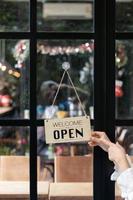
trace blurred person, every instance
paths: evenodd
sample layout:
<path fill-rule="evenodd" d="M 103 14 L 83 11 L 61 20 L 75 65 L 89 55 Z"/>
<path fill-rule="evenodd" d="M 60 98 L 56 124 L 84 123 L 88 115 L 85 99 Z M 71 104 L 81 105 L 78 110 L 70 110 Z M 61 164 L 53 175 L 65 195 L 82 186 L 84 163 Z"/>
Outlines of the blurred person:
<path fill-rule="evenodd" d="M 127 154 L 131 156 L 133 155 L 133 127 L 117 127 L 115 133 L 116 137 L 116 141 L 120 142 L 118 143 L 121 144 L 123 146 Z"/>
<path fill-rule="evenodd" d="M 108 152 L 108 154 L 109 160 L 113 161 L 113 162 L 115 166 L 115 171 L 111 176 L 111 180 L 116 180 L 118 184 L 120 187 L 122 193 L 121 194 L 122 198 L 123 198 L 126 200 L 133 200 L 133 168 L 130 163 L 125 151 L 123 147 L 117 143 L 116 144 L 111 142 L 110 140 L 104 132 L 100 132 L 96 131 L 97 132 L 93 132 L 90 140 L 88 144 L 91 146 L 97 146 L 101 147 L 104 151 Z"/>
<path fill-rule="evenodd" d="M 53 103 L 54 98 L 56 93 L 57 87 L 57 83 L 51 80 L 47 81 L 44 81 L 41 85 L 40 90 L 42 105 L 41 109 L 44 109 L 40 111 L 42 112 L 40 117 L 43 118 L 54 118 L 56 115 L 57 110 L 58 112 L 58 106 L 57 99 L 54 105 L 52 105 Z M 40 104 L 38 109 L 37 107 L 37 112 L 38 110 L 39 112 Z"/>

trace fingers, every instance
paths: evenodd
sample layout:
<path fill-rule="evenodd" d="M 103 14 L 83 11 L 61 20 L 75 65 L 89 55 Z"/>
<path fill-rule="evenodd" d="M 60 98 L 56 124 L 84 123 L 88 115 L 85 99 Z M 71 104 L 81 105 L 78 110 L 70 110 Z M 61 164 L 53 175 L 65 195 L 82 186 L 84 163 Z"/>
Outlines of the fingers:
<path fill-rule="evenodd" d="M 92 132 L 92 135 L 89 142 L 88 143 L 89 145 L 93 147 L 99 145 L 100 141 L 99 133 L 98 135 L 96 132 Z"/>
<path fill-rule="evenodd" d="M 87 143 L 92 147 L 97 146 L 99 144 L 99 140 L 96 139 L 99 138 L 100 140 L 100 138 L 103 134 L 103 132 L 98 131 L 94 131 L 91 133 L 91 137 L 89 142 Z"/>
<path fill-rule="evenodd" d="M 103 145 L 110 146 L 112 144 L 111 141 L 108 140 L 104 138 L 101 138 L 91 137 L 91 140 L 97 144 L 98 145 Z"/>
<path fill-rule="evenodd" d="M 101 138 L 93 137 L 91 137 L 91 139 L 88 143 L 91 147 L 100 146 L 103 150 L 108 151 L 108 149 L 112 144 L 113 143 L 109 140 Z"/>
<path fill-rule="evenodd" d="M 98 146 L 100 146 L 103 150 L 107 152 L 109 147 L 110 147 L 111 143 L 111 142 L 107 136 L 105 132 L 95 131 L 93 132 L 92 132 L 90 140 L 88 143 L 91 147 Z"/>
<path fill-rule="evenodd" d="M 91 137 L 91 140 L 92 142 L 97 144 L 98 145 L 101 141 L 101 139 L 97 137 Z"/>
<path fill-rule="evenodd" d="M 91 141 L 88 142 L 89 146 L 93 147 L 98 145 L 94 142 L 92 141 Z"/>
<path fill-rule="evenodd" d="M 95 131 L 93 131 L 91 135 L 94 137 L 100 138 L 101 137 L 106 135 L 105 132 Z"/>

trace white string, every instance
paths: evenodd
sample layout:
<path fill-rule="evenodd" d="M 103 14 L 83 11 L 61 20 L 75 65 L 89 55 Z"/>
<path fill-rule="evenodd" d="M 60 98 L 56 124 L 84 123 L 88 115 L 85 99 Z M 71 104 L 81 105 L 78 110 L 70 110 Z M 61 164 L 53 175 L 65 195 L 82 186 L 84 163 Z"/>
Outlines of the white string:
<path fill-rule="evenodd" d="M 87 114 L 82 104 L 79 96 L 74 85 L 72 80 L 68 71 L 66 71 L 71 84 L 74 90 L 78 100 L 82 109 L 82 111 L 83 111 L 85 116 L 87 116 Z"/>
<path fill-rule="evenodd" d="M 64 69 L 64 72 L 62 76 L 61 80 L 58 87 L 53 101 L 52 106 L 55 104 L 55 101 L 59 92 L 61 85 L 65 75 L 66 71 Z"/>
<path fill-rule="evenodd" d="M 69 79 L 72 86 L 74 90 L 76 95 L 81 107 L 83 112 L 86 117 L 87 115 L 87 114 L 81 102 L 80 98 L 74 85 L 69 73 L 68 70 L 64 70 L 64 73 L 63 74 L 60 82 L 57 90 L 53 101 L 52 106 L 55 104 L 55 101 L 59 92 L 60 88 L 64 78 L 65 74 L 66 72 L 67 74 Z"/>

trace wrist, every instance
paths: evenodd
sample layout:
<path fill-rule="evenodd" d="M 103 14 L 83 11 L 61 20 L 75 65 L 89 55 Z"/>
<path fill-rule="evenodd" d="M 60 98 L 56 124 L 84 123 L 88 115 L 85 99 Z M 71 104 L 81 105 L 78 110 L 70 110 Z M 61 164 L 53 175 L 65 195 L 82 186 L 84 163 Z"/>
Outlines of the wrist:
<path fill-rule="evenodd" d="M 129 167 L 130 169 L 130 166 L 126 158 L 126 157 L 120 159 L 119 160 L 116 164 L 117 167 L 120 172 L 122 172 L 128 169 Z"/>

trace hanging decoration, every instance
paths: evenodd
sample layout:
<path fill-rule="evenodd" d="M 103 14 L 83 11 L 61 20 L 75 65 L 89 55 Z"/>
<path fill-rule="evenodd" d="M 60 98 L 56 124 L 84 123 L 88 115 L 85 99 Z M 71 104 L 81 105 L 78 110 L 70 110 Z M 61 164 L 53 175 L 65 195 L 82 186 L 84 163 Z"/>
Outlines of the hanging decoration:
<path fill-rule="evenodd" d="M 62 67 L 64 70 L 64 72 L 61 78 L 61 79 L 60 83 L 58 87 L 55 95 L 53 101 L 51 108 L 55 105 L 55 102 L 57 97 L 62 83 L 64 78 L 65 74 L 68 76 L 70 83 L 72 86 L 75 92 L 76 96 L 78 100 L 84 115 L 84 116 L 60 118 L 53 118 L 55 119 L 48 118 L 44 121 L 45 125 L 44 124 L 45 130 L 45 134 L 46 142 L 47 144 L 52 143 L 59 143 L 74 142 L 89 141 L 91 134 L 90 118 L 87 114 L 82 103 L 74 85 L 72 80 L 68 71 L 70 67 L 70 63 L 66 62 L 65 61 L 62 65 Z M 51 109 L 51 113 L 53 112 Z"/>
<path fill-rule="evenodd" d="M 94 49 L 94 43 L 92 42 L 90 43 L 86 43 L 76 46 L 69 46 L 71 45 L 65 46 L 50 46 L 43 44 L 38 44 L 37 47 L 37 53 L 46 54 L 51 55 L 49 56 L 61 55 L 65 54 L 69 55 L 72 54 L 83 53 L 87 52 L 92 53 Z"/>
<path fill-rule="evenodd" d="M 19 68 L 23 67 L 23 64 L 25 60 L 26 60 L 29 55 L 29 41 L 27 40 L 20 40 L 16 45 L 13 50 L 13 55 L 14 57 L 17 62 L 17 65 L 16 63 L 15 68 Z"/>

